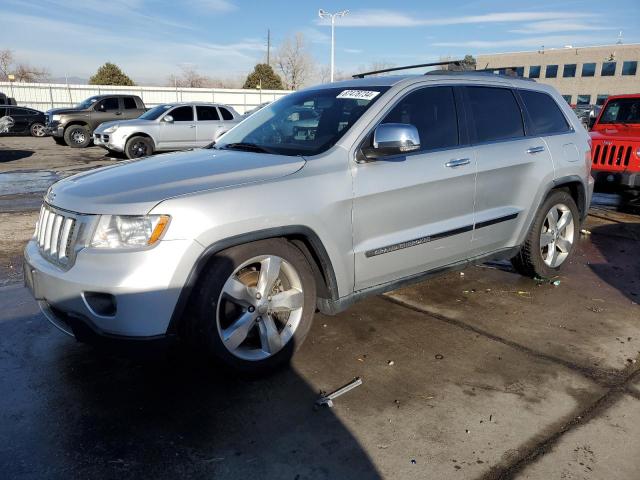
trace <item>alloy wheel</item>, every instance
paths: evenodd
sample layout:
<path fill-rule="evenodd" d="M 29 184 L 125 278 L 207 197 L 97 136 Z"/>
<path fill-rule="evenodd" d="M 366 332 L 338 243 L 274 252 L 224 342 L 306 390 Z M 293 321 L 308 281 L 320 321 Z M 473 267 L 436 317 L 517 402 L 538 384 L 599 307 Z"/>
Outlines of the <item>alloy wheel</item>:
<path fill-rule="evenodd" d="M 575 238 L 575 224 L 573 216 L 568 206 L 564 204 L 556 204 L 548 212 L 543 222 L 540 237 L 540 250 L 544 263 L 550 267 L 555 268 L 560 266 L 565 261 L 569 254 Z"/>
<path fill-rule="evenodd" d="M 238 267 L 226 281 L 218 300 L 216 320 L 219 335 L 228 351 L 238 358 L 251 361 L 264 360 L 278 353 L 291 340 L 301 322 L 304 302 L 304 294 L 300 276 L 292 264 L 280 257 L 273 255 L 265 255 L 252 258 Z"/>
<path fill-rule="evenodd" d="M 77 144 L 82 144 L 85 142 L 86 138 L 85 133 L 81 130 L 74 130 L 72 133 L 71 137 L 73 141 Z"/>
<path fill-rule="evenodd" d="M 34 124 L 36 125 L 33 125 L 31 130 L 33 135 L 36 137 L 41 137 L 45 136 L 45 128 L 43 125 L 39 124 Z"/>

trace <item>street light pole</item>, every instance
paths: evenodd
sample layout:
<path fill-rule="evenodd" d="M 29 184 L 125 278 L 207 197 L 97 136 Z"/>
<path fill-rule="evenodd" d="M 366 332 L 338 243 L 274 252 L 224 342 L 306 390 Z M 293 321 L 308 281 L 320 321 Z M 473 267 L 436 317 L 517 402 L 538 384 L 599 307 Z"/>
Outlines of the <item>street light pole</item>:
<path fill-rule="evenodd" d="M 334 81 L 335 47 L 335 21 L 336 17 L 343 17 L 350 12 L 347 10 L 340 11 L 332 14 L 322 9 L 320 9 L 318 13 L 320 18 L 325 19 L 331 18 L 331 49 L 330 72 L 330 81 L 333 82 Z"/>

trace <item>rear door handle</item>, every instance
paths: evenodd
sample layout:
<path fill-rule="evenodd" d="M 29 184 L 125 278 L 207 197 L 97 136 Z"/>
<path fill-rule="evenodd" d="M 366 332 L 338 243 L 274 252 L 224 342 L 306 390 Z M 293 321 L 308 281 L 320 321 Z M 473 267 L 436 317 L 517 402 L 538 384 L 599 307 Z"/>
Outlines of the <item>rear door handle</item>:
<path fill-rule="evenodd" d="M 471 159 L 467 158 L 463 158 L 459 159 L 451 160 L 445 163 L 445 167 L 453 168 L 469 164 Z"/>
<path fill-rule="evenodd" d="M 527 153 L 532 154 L 539 153 L 545 151 L 545 147 L 543 146 L 537 146 L 535 147 L 531 147 L 527 149 Z"/>
<path fill-rule="evenodd" d="M 190 125 L 189 128 L 194 128 L 197 126 L 195 125 Z"/>

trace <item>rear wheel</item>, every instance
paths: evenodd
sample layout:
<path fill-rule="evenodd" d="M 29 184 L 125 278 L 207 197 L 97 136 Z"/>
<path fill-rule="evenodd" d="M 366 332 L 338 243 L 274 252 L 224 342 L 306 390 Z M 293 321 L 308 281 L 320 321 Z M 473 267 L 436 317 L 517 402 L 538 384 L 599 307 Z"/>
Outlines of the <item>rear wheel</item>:
<path fill-rule="evenodd" d="M 36 123 L 38 122 L 34 123 L 30 126 L 30 132 L 31 136 L 36 137 L 41 137 L 45 136 L 45 128 L 43 124 L 41 123 Z"/>
<path fill-rule="evenodd" d="M 275 239 L 256 242 L 231 248 L 218 254 L 199 284 L 189 320 L 191 324 L 188 333 L 192 341 L 204 347 L 207 353 L 214 355 L 232 369 L 248 374 L 261 374 L 288 362 L 309 331 L 315 310 L 316 297 L 314 279 L 311 268 L 302 252 L 285 240 Z"/>
<path fill-rule="evenodd" d="M 147 137 L 139 136 L 134 136 L 127 141 L 125 147 L 124 151 L 127 158 L 132 159 L 145 157 L 153 154 L 153 144 L 152 140 Z"/>
<path fill-rule="evenodd" d="M 523 275 L 533 277 L 537 276 L 546 277 L 554 275 L 572 254 L 578 237 L 579 223 L 579 213 L 575 202 L 569 193 L 565 191 L 558 190 L 551 193 L 542 205 L 537 213 L 530 231 L 519 253 L 512 260 L 513 267 Z"/>
<path fill-rule="evenodd" d="M 64 139 L 68 146 L 75 148 L 84 148 L 89 146 L 92 140 L 89 130 L 86 126 L 80 125 L 72 125 L 65 130 L 64 135 Z"/>

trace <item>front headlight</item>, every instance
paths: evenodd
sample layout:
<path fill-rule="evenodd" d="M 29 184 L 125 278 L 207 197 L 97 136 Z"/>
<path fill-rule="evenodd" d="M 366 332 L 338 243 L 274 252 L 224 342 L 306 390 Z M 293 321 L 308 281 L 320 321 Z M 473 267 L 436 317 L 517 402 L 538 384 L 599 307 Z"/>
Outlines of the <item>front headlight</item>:
<path fill-rule="evenodd" d="M 55 114 L 54 115 L 53 114 L 51 118 L 52 120 L 53 121 L 60 121 L 61 117 L 61 115 Z"/>
<path fill-rule="evenodd" d="M 159 240 L 169 223 L 170 217 L 166 215 L 155 215 L 133 216 L 101 215 L 98 225 L 93 235 L 90 246 L 96 248 L 139 248 L 153 245 Z"/>
<path fill-rule="evenodd" d="M 103 133 L 110 134 L 114 132 L 118 127 L 117 125 L 114 125 L 107 128 L 103 131 Z"/>

